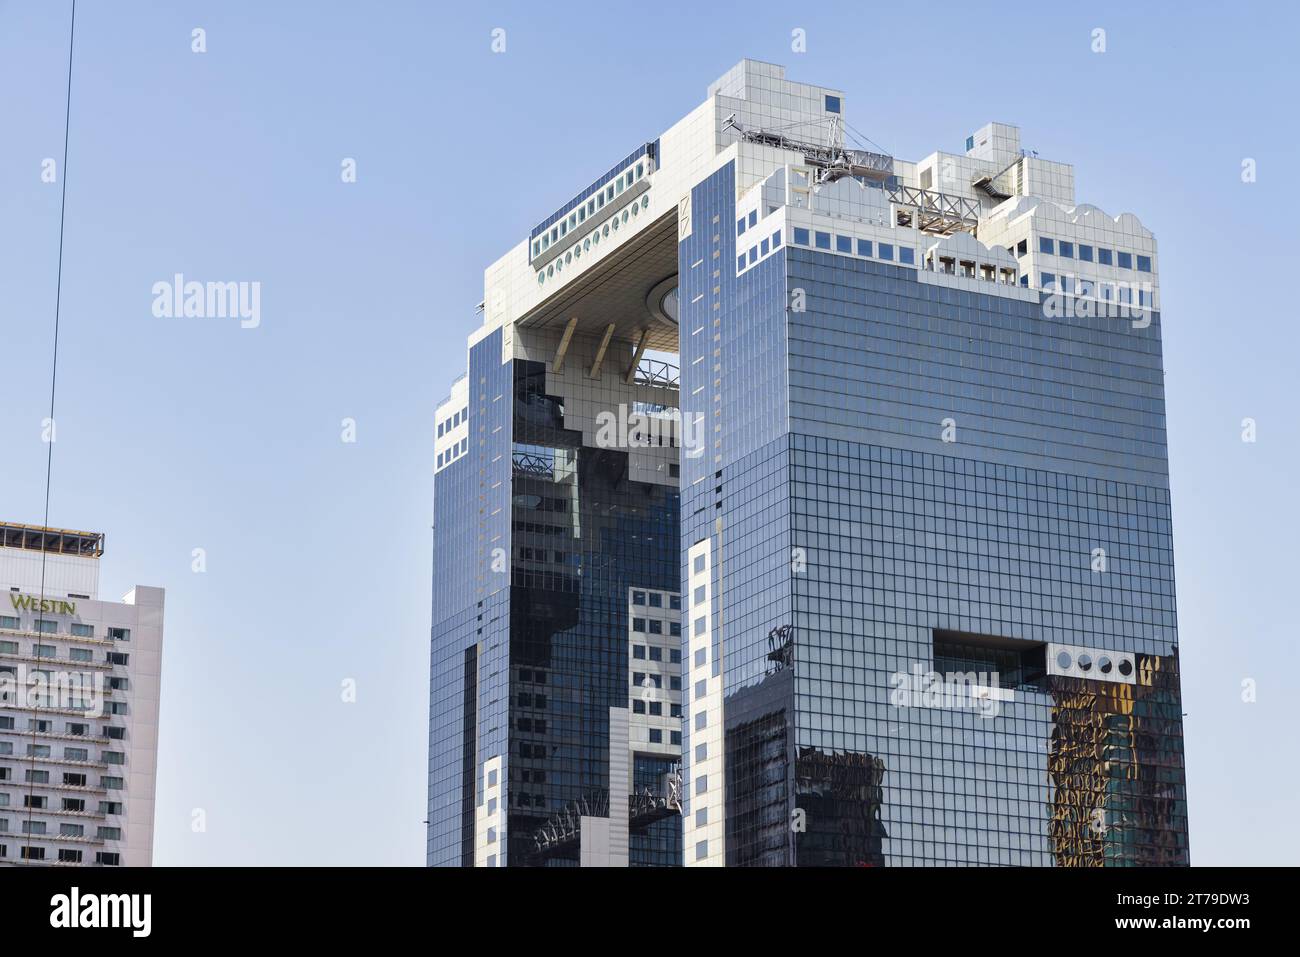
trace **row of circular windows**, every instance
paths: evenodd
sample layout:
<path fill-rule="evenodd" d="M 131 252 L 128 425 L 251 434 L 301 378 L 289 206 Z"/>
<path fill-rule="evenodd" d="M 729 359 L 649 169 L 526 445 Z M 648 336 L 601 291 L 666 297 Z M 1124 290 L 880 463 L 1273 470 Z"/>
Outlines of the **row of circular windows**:
<path fill-rule="evenodd" d="M 539 284 L 561 272 L 565 266 L 570 265 L 595 246 L 604 238 L 608 238 L 612 232 L 617 232 L 621 225 L 625 225 L 638 216 L 640 211 L 649 207 L 649 195 L 643 195 L 639 202 L 634 201 L 630 206 L 593 231 L 585 238 L 556 259 L 543 270 L 538 270 L 537 279 Z"/>
<path fill-rule="evenodd" d="M 1084 653 L 1080 654 L 1076 660 L 1072 660 L 1070 653 L 1062 650 L 1057 657 L 1057 666 L 1063 671 L 1069 671 L 1072 664 L 1076 664 L 1080 670 L 1086 672 L 1091 670 L 1094 665 L 1094 660 L 1091 655 Z M 1096 658 L 1095 665 L 1100 673 L 1109 675 L 1116 666 L 1110 657 L 1105 655 L 1100 655 Z M 1124 658 L 1119 660 L 1118 667 L 1118 672 L 1126 678 L 1133 673 L 1133 664 L 1130 659 Z"/>

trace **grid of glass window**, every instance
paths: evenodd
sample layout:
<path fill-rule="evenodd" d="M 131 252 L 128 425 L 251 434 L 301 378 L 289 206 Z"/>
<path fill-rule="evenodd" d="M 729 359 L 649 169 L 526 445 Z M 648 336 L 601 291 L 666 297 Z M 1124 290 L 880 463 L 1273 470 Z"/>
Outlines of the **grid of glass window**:
<path fill-rule="evenodd" d="M 639 588 L 647 612 L 639 620 L 649 662 L 649 635 L 668 633 L 666 618 L 650 614 L 650 593 L 662 608 L 665 592 L 677 592 L 678 493 L 673 487 L 629 482 L 627 451 L 584 446 L 582 432 L 564 428 L 563 398 L 548 394 L 545 363 L 515 360 L 513 443 L 509 730 L 511 759 L 507 798 L 509 860 L 516 865 L 575 866 L 580 856 L 577 843 L 539 847 L 536 835 L 550 820 L 583 802 L 598 808 L 609 799 L 610 708 L 629 708 L 629 624 L 629 594 Z M 655 823 L 632 829 L 640 863 L 662 863 L 665 827 Z M 648 676 L 662 683 L 666 672 Z M 608 815 L 629 810 L 608 807 Z M 652 703 L 663 712 L 662 699 Z"/>
<path fill-rule="evenodd" d="M 629 867 L 673 867 L 682 865 L 682 820 L 680 814 L 670 813 L 658 817 L 643 825 L 634 827 L 629 832 Z M 662 795 L 665 785 L 665 777 L 674 771 L 675 759 L 655 755 L 635 754 L 633 761 L 633 794 Z"/>
<path fill-rule="evenodd" d="M 1050 811 L 1046 745 L 1053 740 L 1053 697 L 1044 690 L 1025 686 L 991 719 L 973 711 L 897 707 L 890 699 L 893 676 L 932 665 L 935 629 L 1044 642 L 1097 645 L 1171 658 L 1176 641 L 1168 501 L 1164 490 L 796 435 L 792 458 L 793 542 L 810 556 L 806 573 L 793 576 L 797 673 L 798 747 L 825 757 L 868 754 L 880 767 L 884 860 L 890 864 L 979 863 L 1024 865 L 1054 863 L 1047 827 Z M 1094 572 L 1090 559 L 1098 545 L 1107 547 L 1110 563 L 1105 573 Z"/>
<path fill-rule="evenodd" d="M 714 540 L 713 666 L 726 674 L 727 863 L 1067 865 L 1186 862 L 1186 823 L 1177 681 L 1177 642 L 1158 314 L 1145 330 L 1097 317 L 1049 324 L 1039 303 L 930 285 L 895 265 L 834 255 L 833 235 L 795 228 L 793 245 L 772 259 L 787 275 L 699 276 L 699 298 L 683 316 L 683 369 L 699 354 L 714 366 L 683 382 L 683 409 L 705 415 L 712 459 L 688 465 L 683 488 L 683 587 L 687 549 L 706 536 Z M 1085 723 L 1066 680 L 1048 679 L 1041 664 L 1047 642 L 1134 652 L 1145 665 L 1148 683 L 1131 691 L 1147 722 L 1126 732 L 1133 780 L 1116 778 L 1096 800 L 1127 825 L 1083 841 L 1077 807 L 1064 805 L 1058 775 L 1067 728 Z M 1014 689 L 991 718 L 972 708 L 901 707 L 889 696 L 899 673 L 987 664 Z M 726 167 L 692 194 L 696 221 L 732 220 Z M 689 265 L 717 250 L 726 262 L 734 236 L 697 229 L 682 247 L 683 290 Z M 773 647 L 773 632 L 791 625 L 792 648 Z M 806 309 L 787 309 L 786 293 L 798 288 Z M 803 814 L 805 827 L 792 833 L 780 823 Z M 1094 248 L 1066 246 L 1066 253 L 1091 258 Z M 692 340 L 691 327 L 717 336 Z M 1030 652 L 1000 651 L 999 640 Z"/>
<path fill-rule="evenodd" d="M 806 311 L 789 313 L 788 332 L 791 431 L 863 441 L 922 451 L 932 450 L 943 438 L 946 419 L 953 422 L 945 453 L 1007 464 L 1031 464 L 1073 474 L 1168 486 L 1159 312 L 1152 312 L 1149 327 L 1103 316 L 1082 316 L 1066 321 L 1047 319 L 1039 303 L 918 282 L 915 272 L 877 262 L 823 254 L 791 246 L 785 251 L 789 287 L 804 289 Z"/>
<path fill-rule="evenodd" d="M 427 862 L 434 867 L 472 865 L 478 766 L 487 756 L 500 755 L 508 768 L 506 730 L 509 600 L 508 576 L 495 571 L 493 548 L 510 549 L 509 481 L 494 485 L 509 475 L 509 429 L 512 406 L 512 363 L 501 363 L 501 334 L 498 330 L 469 349 L 469 452 L 439 472 L 435 478 L 434 523 L 433 627 L 431 632 L 429 777 Z M 476 722 L 475 734 L 467 735 L 467 721 Z"/>

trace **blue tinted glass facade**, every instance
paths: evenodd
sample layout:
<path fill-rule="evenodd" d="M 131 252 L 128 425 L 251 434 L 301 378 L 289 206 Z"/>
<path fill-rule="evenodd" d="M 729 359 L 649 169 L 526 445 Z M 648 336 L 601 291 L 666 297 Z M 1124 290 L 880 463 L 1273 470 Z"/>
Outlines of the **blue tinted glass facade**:
<path fill-rule="evenodd" d="M 498 330 L 470 348 L 468 379 L 469 447 L 467 453 L 439 472 L 435 481 L 431 662 L 428 827 L 427 862 L 432 866 L 472 866 L 477 767 L 487 756 L 506 753 L 509 598 L 509 582 L 502 559 L 510 551 L 509 482 L 512 362 L 502 363 L 502 333 Z"/>
<path fill-rule="evenodd" d="M 788 682 L 774 695 L 764 681 L 769 671 L 769 633 L 792 616 L 787 373 L 785 247 L 739 276 L 731 269 L 734 241 L 729 230 L 716 231 L 711 224 L 733 220 L 735 168 L 729 163 L 694 189 L 691 202 L 697 227 L 679 248 L 679 300 L 685 304 L 681 322 L 682 414 L 701 421 L 702 453 L 682 458 L 682 517 L 683 591 L 691 621 L 686 553 L 693 544 L 709 537 L 715 542 L 709 586 L 713 589 L 711 670 L 724 676 L 727 716 L 727 780 L 761 782 L 771 774 L 769 753 L 792 740 L 793 714 Z M 732 847 L 770 864 L 773 852 L 764 850 L 764 842 L 781 844 L 785 834 L 785 801 L 773 812 L 772 788 L 784 794 L 784 783 L 764 784 L 754 794 L 727 783 L 727 799 L 742 802 L 727 822 L 756 819 L 757 838 L 727 836 L 728 862 L 733 864 Z M 692 815 L 692 725 L 684 724 L 684 816 Z"/>
<path fill-rule="evenodd" d="M 539 832 L 571 810 L 591 816 L 629 815 L 629 808 L 610 805 L 611 709 L 626 709 L 637 690 L 629 687 L 628 596 L 633 587 L 676 592 L 679 503 L 675 487 L 630 482 L 627 450 L 585 446 L 582 433 L 565 428 L 562 397 L 548 393 L 545 363 L 516 360 L 513 531 L 510 648 L 512 761 L 508 804 L 511 864 L 534 866 L 576 866 L 581 857 L 578 841 L 539 843 Z M 629 836 L 629 864 L 650 866 L 664 864 L 673 824 L 659 821 L 632 830 Z"/>
<path fill-rule="evenodd" d="M 631 828 L 629 834 L 629 867 L 674 867 L 682 865 L 682 816 L 676 812 L 637 815 L 634 810 L 633 822 L 644 816 L 647 822 Z M 663 793 L 665 776 L 673 774 L 679 762 L 675 759 L 644 754 L 634 755 L 632 784 L 634 795 L 657 795 Z"/>
<path fill-rule="evenodd" d="M 1159 313 L 1147 329 L 1116 318 L 1046 319 L 1040 303 L 919 282 L 917 270 L 797 249 L 789 250 L 789 285 L 805 290 L 807 311 L 791 314 L 789 327 L 791 431 L 1014 465 L 1041 467 L 1094 478 L 1112 478 L 1160 488 L 1168 487 Z M 942 443 L 941 421 L 950 417 L 956 421 L 956 442 Z"/>
<path fill-rule="evenodd" d="M 1059 690 L 1044 682 L 1022 684 L 991 720 L 973 710 L 895 707 L 891 677 L 935 664 L 935 633 L 946 632 L 1132 650 L 1174 669 L 1176 661 L 1168 499 L 1162 490 L 865 444 L 795 436 L 794 539 L 809 551 L 807 574 L 794 576 L 798 749 L 826 761 L 865 753 L 879 770 L 879 857 L 834 857 L 818 846 L 818 864 L 1060 864 L 1050 834 L 1055 790 L 1049 770 Z M 1166 812 L 1145 806 L 1132 819 L 1153 819 L 1134 840 L 1132 863 L 1185 863 L 1185 804 L 1181 794 Z M 1141 765 L 1142 775 L 1165 776 L 1148 801 L 1167 786 L 1182 792 L 1181 734 L 1166 728 L 1167 754 Z M 1099 541 L 1108 547 L 1111 563 L 1104 575 L 1091 570 L 1089 556 Z M 1133 782 L 1117 772 L 1102 794 Z M 1086 810 L 1114 805 L 1099 797 Z"/>
<path fill-rule="evenodd" d="M 733 222 L 734 181 L 728 165 L 692 193 L 694 231 L 681 248 L 683 412 L 705 421 L 706 455 L 684 462 L 682 500 L 683 583 L 691 544 L 711 538 L 715 660 L 726 678 L 727 864 L 874 866 L 965 864 L 1078 866 L 1188 863 L 1188 846 L 1159 315 L 1146 327 L 1114 318 L 1049 319 L 1038 297 L 928 283 L 913 269 L 790 246 L 737 277 L 733 231 L 707 225 Z M 902 675 L 950 670 L 998 674 L 996 708 L 916 704 L 896 695 Z M 1122 683 L 1051 672 L 1045 655 L 1060 645 L 1126 655 L 1134 680 Z"/>
<path fill-rule="evenodd" d="M 637 815 L 626 788 L 611 801 L 611 769 L 627 765 L 629 778 L 663 791 L 675 759 L 628 753 L 618 766 L 610 757 L 629 748 L 627 740 L 611 742 L 611 710 L 630 707 L 628 597 L 633 587 L 677 593 L 679 504 L 676 486 L 632 481 L 627 449 L 595 447 L 565 424 L 564 397 L 556 394 L 545 363 L 519 358 L 502 362 L 502 334 L 498 329 L 470 348 L 468 381 L 469 451 L 439 472 L 436 479 L 431 699 L 428 862 L 446 866 L 577 866 L 580 858 L 579 834 L 565 831 L 565 822 L 582 817 L 628 817 L 628 863 L 636 867 L 680 864 L 680 818 L 655 805 Z M 501 787 L 490 799 L 483 769 L 491 761 Z"/>

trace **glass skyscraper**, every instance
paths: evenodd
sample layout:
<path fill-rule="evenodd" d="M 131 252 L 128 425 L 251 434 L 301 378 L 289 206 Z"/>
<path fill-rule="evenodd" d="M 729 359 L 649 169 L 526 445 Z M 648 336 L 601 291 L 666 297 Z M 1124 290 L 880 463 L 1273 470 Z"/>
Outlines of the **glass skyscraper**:
<path fill-rule="evenodd" d="M 674 364 L 644 354 L 647 342 L 675 345 L 675 327 L 666 313 L 650 314 L 642 292 L 643 325 L 593 339 L 567 314 L 549 326 L 487 327 L 470 343 L 467 371 L 438 410 L 436 432 L 434 625 L 433 629 L 428 862 L 432 864 L 474 866 L 680 866 L 681 604 L 678 589 L 679 497 L 676 439 L 677 375 Z M 642 153 L 616 175 L 645 178 L 648 161 Z M 628 217 L 641 192 L 621 206 Z"/>
<path fill-rule="evenodd" d="M 734 866 L 1101 865 L 1187 864 L 1188 846 L 1155 239 L 1136 217 L 1077 203 L 1071 167 L 1021 149 L 1018 129 L 991 123 L 965 139 L 964 150 L 909 163 L 854 140 L 842 92 L 787 80 L 781 67 L 745 60 L 711 86 L 706 102 L 564 205 L 486 274 L 483 328 L 471 338 L 468 374 L 439 413 L 429 849 L 430 863 L 643 863 Z M 654 592 L 670 609 L 656 620 L 673 641 L 656 668 L 638 667 L 656 644 L 633 597 Z M 508 570 L 492 572 L 493 548 L 504 548 Z M 539 673 L 550 714 L 536 711 Z"/>

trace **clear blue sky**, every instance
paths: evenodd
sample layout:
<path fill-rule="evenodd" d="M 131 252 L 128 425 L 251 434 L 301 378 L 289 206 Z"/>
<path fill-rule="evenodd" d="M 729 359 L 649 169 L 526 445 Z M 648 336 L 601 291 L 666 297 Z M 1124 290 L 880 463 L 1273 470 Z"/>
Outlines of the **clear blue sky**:
<path fill-rule="evenodd" d="M 160 864 L 423 864 L 433 408 L 462 366 L 485 266 L 527 235 L 528 228 L 614 162 L 702 101 L 708 84 L 742 56 L 786 64 L 791 78 L 844 88 L 849 123 L 904 159 L 962 148 L 965 136 L 991 119 L 1020 125 L 1026 147 L 1075 165 L 1079 201 L 1138 215 L 1159 240 L 1194 863 L 1297 863 L 1296 565 L 1296 307 L 1282 287 L 1296 276 L 1297 164 L 1295 6 L 1187 3 L 1036 5 L 1013 13 L 940 2 L 919 10 L 853 3 L 796 11 L 785 4 L 505 5 L 207 2 L 79 3 L 64 270 L 63 317 L 51 524 L 106 532 L 102 593 L 113 599 L 138 582 L 168 589 L 155 861 Z M 0 449 L 0 516 L 38 523 L 43 509 L 46 409 L 55 290 L 59 187 L 40 182 L 42 159 L 61 156 L 69 5 L 54 0 L 0 0 Z M 261 282 L 261 327 L 242 330 L 234 320 L 155 319 L 150 287 L 178 272 L 194 279 Z M 1092 28 L 1107 30 L 1107 53 L 1090 52 Z M 1239 440 L 1245 416 L 1258 420 L 1258 442 Z M 191 53 L 192 28 L 207 30 L 207 53 Z M 356 158 L 358 182 L 340 182 L 343 158 Z M 807 53 L 790 52 L 792 29 L 807 30 Z M 1244 157 L 1257 160 L 1258 182 L 1240 182 Z M 191 572 L 192 549 L 207 549 L 207 573 Z M 506 53 L 490 52 L 492 28 L 506 29 Z M 344 417 L 357 420 L 357 442 L 339 440 Z M 1258 681 L 1257 702 L 1241 702 L 1244 678 Z M 192 809 L 206 810 L 207 833 L 191 831 Z M 341 702 L 340 684 L 355 679 L 357 703 Z"/>

